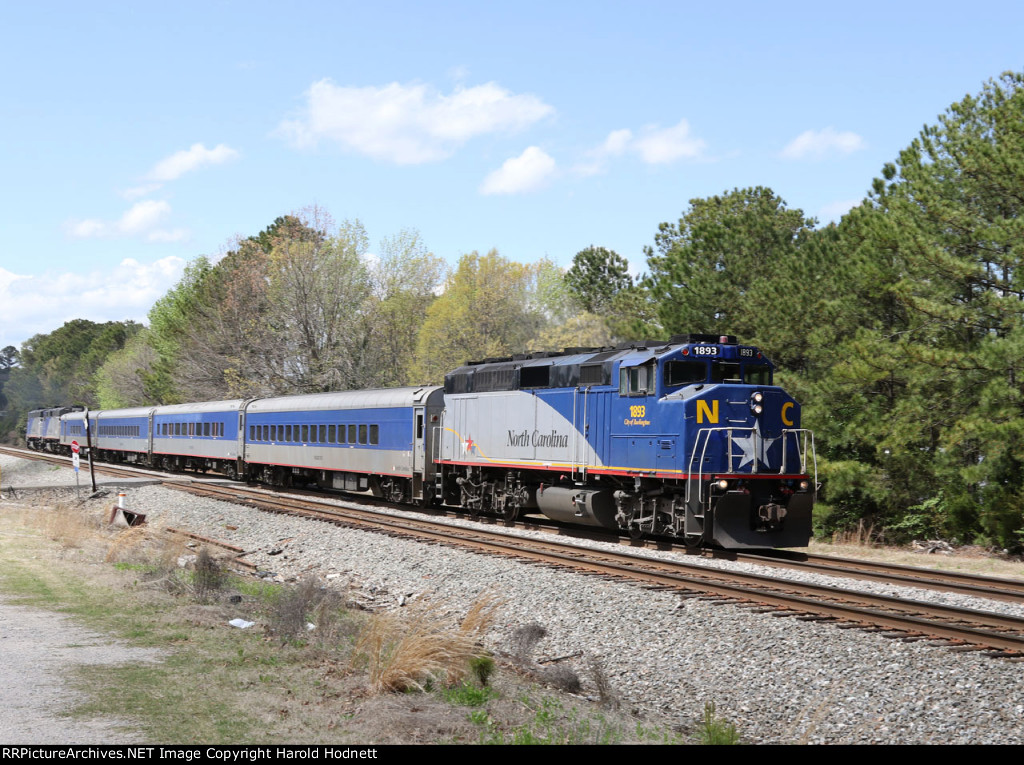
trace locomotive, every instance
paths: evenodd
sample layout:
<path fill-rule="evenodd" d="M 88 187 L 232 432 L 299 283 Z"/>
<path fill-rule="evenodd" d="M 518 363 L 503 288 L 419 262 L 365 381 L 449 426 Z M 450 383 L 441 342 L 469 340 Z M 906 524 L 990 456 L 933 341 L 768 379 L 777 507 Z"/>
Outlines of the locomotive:
<path fill-rule="evenodd" d="M 69 408 L 60 412 L 57 439 L 29 438 L 29 447 L 66 451 L 89 431 L 94 454 L 101 460 L 133 463 L 169 470 L 213 470 L 231 477 L 282 486 L 304 485 L 374 494 L 396 502 L 463 507 L 473 514 L 512 518 L 538 512 L 557 521 L 627 531 L 632 537 L 668 536 L 686 543 L 732 549 L 806 546 L 817 487 L 813 434 L 800 425 L 800 405 L 773 382 L 774 366 L 756 347 L 737 343 L 735 336 L 692 334 L 607 348 L 573 348 L 470 362 L 445 376 L 444 386 L 420 386 L 88 412 Z M 28 434 L 45 431 L 55 410 L 30 412 Z"/>

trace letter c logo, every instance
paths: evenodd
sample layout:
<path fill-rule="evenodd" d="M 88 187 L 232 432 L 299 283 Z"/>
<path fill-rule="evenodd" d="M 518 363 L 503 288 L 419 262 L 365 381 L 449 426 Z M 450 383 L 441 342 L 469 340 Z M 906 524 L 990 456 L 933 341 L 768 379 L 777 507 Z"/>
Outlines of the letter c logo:
<path fill-rule="evenodd" d="M 794 422 L 791 420 L 787 414 L 787 410 L 791 409 L 795 404 L 792 402 L 787 402 L 782 406 L 781 413 L 781 419 L 783 423 L 787 426 L 793 426 Z"/>

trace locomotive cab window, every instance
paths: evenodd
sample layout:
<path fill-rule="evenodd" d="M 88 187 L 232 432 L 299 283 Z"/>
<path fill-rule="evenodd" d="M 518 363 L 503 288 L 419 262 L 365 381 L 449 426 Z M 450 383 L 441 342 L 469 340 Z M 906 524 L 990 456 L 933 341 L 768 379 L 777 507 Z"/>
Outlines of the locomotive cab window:
<path fill-rule="evenodd" d="M 770 367 L 766 365 L 755 365 L 749 364 L 744 366 L 744 382 L 748 384 L 763 386 L 772 385 L 772 371 Z"/>
<path fill-rule="evenodd" d="M 666 387 L 672 387 L 697 383 L 705 382 L 707 378 L 707 364 L 703 361 L 668 361 L 664 367 L 664 383 Z"/>
<path fill-rule="evenodd" d="M 640 396 L 654 394 L 656 371 L 654 361 L 646 364 L 630 367 L 620 368 L 620 396 Z"/>
<path fill-rule="evenodd" d="M 741 375 L 740 364 L 720 361 L 712 362 L 712 382 L 717 383 L 740 383 L 742 380 Z"/>

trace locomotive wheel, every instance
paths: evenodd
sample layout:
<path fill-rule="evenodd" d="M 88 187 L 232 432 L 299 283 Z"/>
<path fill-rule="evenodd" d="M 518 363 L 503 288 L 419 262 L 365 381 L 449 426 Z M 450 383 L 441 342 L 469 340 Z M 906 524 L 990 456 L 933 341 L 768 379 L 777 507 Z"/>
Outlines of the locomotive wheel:
<path fill-rule="evenodd" d="M 628 534 L 631 539 L 635 541 L 638 541 L 643 539 L 646 533 L 638 526 L 631 525 L 628 529 Z"/>
<path fill-rule="evenodd" d="M 505 505 L 504 509 L 501 511 L 500 516 L 505 522 L 513 522 L 519 517 L 519 506 L 510 503 Z"/>
<path fill-rule="evenodd" d="M 704 535 L 702 532 L 699 536 L 685 535 L 684 538 L 684 543 L 687 548 L 693 549 L 704 546 Z"/>

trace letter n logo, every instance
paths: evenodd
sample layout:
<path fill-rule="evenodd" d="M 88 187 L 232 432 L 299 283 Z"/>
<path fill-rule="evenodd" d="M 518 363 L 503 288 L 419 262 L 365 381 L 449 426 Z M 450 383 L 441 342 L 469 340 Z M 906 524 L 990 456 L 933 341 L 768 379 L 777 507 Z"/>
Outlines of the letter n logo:
<path fill-rule="evenodd" d="M 697 407 L 697 424 L 703 423 L 706 415 L 708 423 L 717 424 L 719 420 L 718 404 L 719 402 L 716 398 L 711 401 L 710 409 L 706 400 L 698 399 L 696 403 Z"/>

